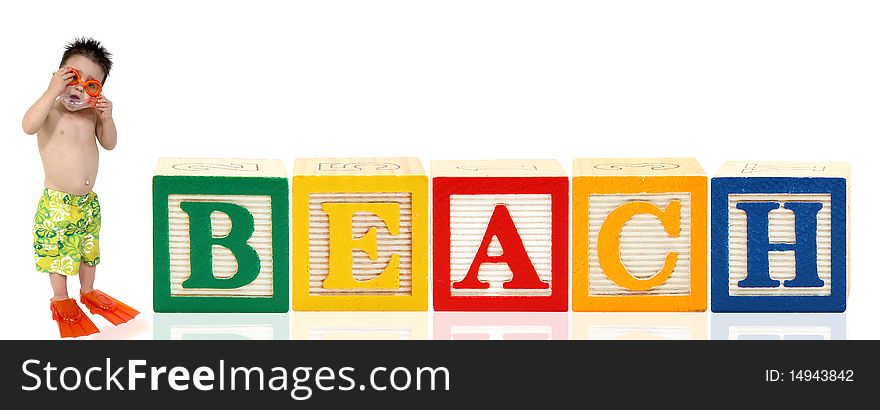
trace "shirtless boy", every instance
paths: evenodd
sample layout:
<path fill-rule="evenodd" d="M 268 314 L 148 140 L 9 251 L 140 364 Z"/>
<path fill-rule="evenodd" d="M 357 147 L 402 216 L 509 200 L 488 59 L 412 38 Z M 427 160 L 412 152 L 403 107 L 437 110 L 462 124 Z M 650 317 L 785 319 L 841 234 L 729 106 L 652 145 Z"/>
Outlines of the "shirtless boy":
<path fill-rule="evenodd" d="M 29 135 L 37 134 L 37 142 L 44 169 L 44 191 L 39 201 L 34 220 L 34 244 L 36 267 L 39 272 L 48 274 L 54 294 L 50 301 L 51 316 L 58 324 L 61 337 L 78 337 L 98 332 L 96 326 L 82 311 L 76 301 L 68 296 L 67 277 L 78 275 L 80 282 L 80 301 L 94 314 L 98 314 L 117 325 L 132 319 L 139 312 L 94 288 L 96 267 L 100 261 L 99 240 L 101 217 L 98 197 L 93 191 L 98 170 L 99 154 L 97 143 L 107 150 L 112 150 L 117 144 L 117 130 L 112 115 L 113 104 L 102 94 L 102 86 L 112 66 L 111 55 L 100 43 L 92 39 L 83 38 L 74 40 L 66 46 L 59 69 L 53 73 L 47 89 L 25 114 L 22 123 L 23 130 Z"/>

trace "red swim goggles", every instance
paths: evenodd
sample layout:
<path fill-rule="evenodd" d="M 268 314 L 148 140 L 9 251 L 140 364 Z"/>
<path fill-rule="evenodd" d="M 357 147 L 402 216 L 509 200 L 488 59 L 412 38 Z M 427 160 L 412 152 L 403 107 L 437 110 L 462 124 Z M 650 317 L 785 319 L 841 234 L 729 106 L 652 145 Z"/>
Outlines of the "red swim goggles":
<path fill-rule="evenodd" d="M 102 87 L 101 83 L 97 80 L 93 79 L 83 81 L 79 72 L 75 69 L 71 67 L 68 67 L 74 75 L 74 76 L 68 84 L 70 86 L 81 84 L 83 84 L 86 94 L 92 97 L 96 97 L 100 95 L 102 91 Z"/>

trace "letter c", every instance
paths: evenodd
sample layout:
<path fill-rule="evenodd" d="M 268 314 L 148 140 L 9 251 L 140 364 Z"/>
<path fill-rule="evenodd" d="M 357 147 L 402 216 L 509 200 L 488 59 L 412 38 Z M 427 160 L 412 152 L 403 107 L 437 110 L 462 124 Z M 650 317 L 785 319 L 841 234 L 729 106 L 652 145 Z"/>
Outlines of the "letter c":
<path fill-rule="evenodd" d="M 655 275 L 646 279 L 640 279 L 633 276 L 622 262 L 620 256 L 620 235 L 624 224 L 637 214 L 648 214 L 656 216 L 661 222 L 664 229 L 669 236 L 673 238 L 680 236 L 680 224 L 681 202 L 673 199 L 664 210 L 653 204 L 641 201 L 624 204 L 610 213 L 603 224 L 600 230 L 597 243 L 599 264 L 607 277 L 617 284 L 625 288 L 636 291 L 644 291 L 662 285 L 672 274 L 677 262 L 678 253 L 673 251 L 668 252 L 662 269 Z"/>

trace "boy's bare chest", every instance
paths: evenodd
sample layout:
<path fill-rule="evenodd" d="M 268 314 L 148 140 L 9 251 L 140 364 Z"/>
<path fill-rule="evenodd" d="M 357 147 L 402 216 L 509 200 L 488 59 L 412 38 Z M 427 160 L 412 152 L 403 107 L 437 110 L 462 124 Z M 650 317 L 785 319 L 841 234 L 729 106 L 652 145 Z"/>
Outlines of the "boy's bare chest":
<path fill-rule="evenodd" d="M 46 129 L 48 137 L 59 142 L 64 141 L 68 141 L 73 142 L 80 139 L 91 140 L 95 139 L 95 127 L 96 121 L 93 113 L 89 112 L 65 113 L 51 112 L 47 119 Z"/>

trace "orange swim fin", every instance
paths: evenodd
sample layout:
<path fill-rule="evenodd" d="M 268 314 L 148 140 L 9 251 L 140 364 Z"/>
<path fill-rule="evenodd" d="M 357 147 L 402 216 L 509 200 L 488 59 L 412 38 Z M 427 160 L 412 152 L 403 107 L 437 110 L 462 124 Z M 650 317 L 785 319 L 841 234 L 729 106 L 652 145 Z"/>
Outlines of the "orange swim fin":
<path fill-rule="evenodd" d="M 61 338 L 84 336 L 99 332 L 99 331 L 92 321 L 85 315 L 75 300 L 71 298 L 61 300 L 51 300 L 50 305 L 50 309 L 52 313 L 52 317 L 58 324 Z"/>
<path fill-rule="evenodd" d="M 82 294 L 80 300 L 89 310 L 93 314 L 99 314 L 115 325 L 119 325 L 132 319 L 141 312 L 121 302 L 98 290 L 93 291 Z"/>

